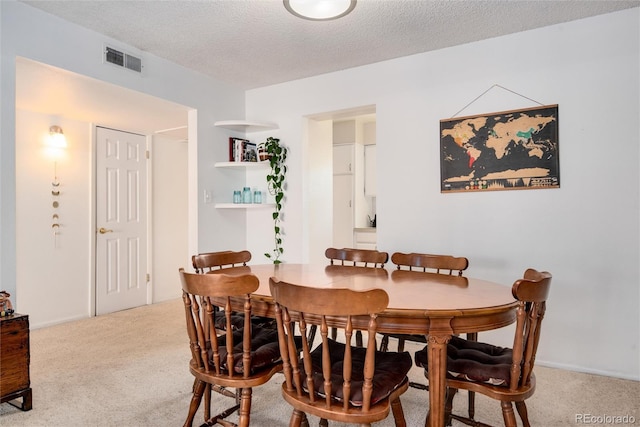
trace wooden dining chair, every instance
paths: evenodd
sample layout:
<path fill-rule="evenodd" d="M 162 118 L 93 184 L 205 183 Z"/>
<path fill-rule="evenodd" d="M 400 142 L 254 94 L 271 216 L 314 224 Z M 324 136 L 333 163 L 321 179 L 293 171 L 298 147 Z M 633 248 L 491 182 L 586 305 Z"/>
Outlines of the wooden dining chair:
<path fill-rule="evenodd" d="M 192 256 L 192 263 L 193 267 L 197 273 L 206 273 L 218 269 L 240 266 L 245 266 L 251 260 L 252 256 L 250 252 L 246 250 L 241 251 L 223 251 L 202 253 Z"/>
<path fill-rule="evenodd" d="M 464 271 L 468 268 L 469 263 L 467 258 L 447 255 L 395 252 L 391 257 L 392 262 L 396 265 L 397 270 L 404 270 L 422 272 L 431 272 L 439 274 L 462 276 Z M 390 337 L 396 338 L 398 341 L 397 351 L 404 351 L 405 342 L 426 343 L 426 336 L 418 334 L 384 334 L 381 343 L 380 347 L 382 351 L 387 351 Z M 468 400 L 468 405 L 470 417 L 475 413 L 475 397 L 473 393 L 469 393 Z M 411 381 L 410 386 L 417 389 L 428 390 L 428 385 L 420 382 Z M 478 337 L 476 333 L 469 333 L 466 337 L 470 340 L 474 340 Z"/>
<path fill-rule="evenodd" d="M 467 340 L 453 336 L 447 346 L 448 395 L 445 410 L 446 420 L 452 418 L 469 425 L 483 425 L 471 417 L 460 416 L 452 413 L 453 399 L 458 389 L 462 389 L 481 394 L 501 402 L 504 423 L 506 427 L 516 427 L 516 420 L 512 403 L 514 401 L 524 427 L 530 426 L 525 400 L 533 395 L 536 384 L 533 369 L 539 341 L 542 321 L 544 317 L 552 277 L 550 273 L 527 269 L 523 278 L 516 281 L 512 287 L 512 294 L 519 302 L 517 308 L 515 334 L 512 348 L 505 348 L 485 343 Z M 416 364 L 424 368 L 427 376 L 427 347 L 415 353 Z"/>
<path fill-rule="evenodd" d="M 285 380 L 282 386 L 282 396 L 294 409 L 288 426 L 300 426 L 309 414 L 320 418 L 323 426 L 329 420 L 366 426 L 386 418 L 392 410 L 397 427 L 406 425 L 400 397 L 408 388 L 407 374 L 412 365 L 409 353 L 377 352 L 375 339 L 377 323 L 377 314 L 385 310 L 389 301 L 387 293 L 381 289 L 363 291 L 335 288 L 316 288 L 279 281 L 272 277 L 270 281 L 271 294 L 276 302 L 275 310 L 278 329 L 279 342 Z M 322 342 L 314 349 L 307 339 L 307 325 L 318 325 L 321 333 Z M 366 347 L 351 346 L 354 330 L 365 329 L 369 337 Z M 339 328 L 344 342 L 329 339 L 329 327 Z M 300 357 L 293 337 L 296 329 L 300 331 L 302 338 Z"/>
<path fill-rule="evenodd" d="M 218 272 L 223 269 L 237 267 L 245 267 L 252 257 L 251 252 L 246 250 L 238 251 L 227 250 L 223 251 L 200 253 L 192 256 L 192 265 L 196 273 L 205 274 Z M 222 386 L 218 385 L 207 384 L 204 392 L 205 400 L 205 407 L 210 407 L 211 397 L 211 390 L 239 401 L 238 388 L 234 392 Z M 226 320 L 225 313 L 218 307 L 214 305 L 214 325 L 218 330 L 223 332 L 226 328 Z M 251 318 L 253 324 L 263 327 L 269 327 L 275 330 L 275 323 L 274 319 L 252 315 Z M 242 313 L 232 312 L 231 322 L 234 328 L 242 327 L 244 321 L 244 317 Z"/>
<path fill-rule="evenodd" d="M 331 247 L 325 250 L 325 257 L 330 260 L 330 265 L 338 265 L 357 266 L 371 268 L 383 268 L 388 261 L 389 257 L 388 253 L 375 250 L 365 249 L 345 248 L 339 249 Z M 363 340 L 361 331 L 357 331 L 356 336 L 356 342 L 358 346 L 362 346 Z M 313 338 L 316 332 L 316 328 L 311 328 L 311 338 Z M 337 331 L 333 328 L 332 333 L 332 339 L 336 338 Z"/>
<path fill-rule="evenodd" d="M 388 262 L 389 256 L 387 252 L 381 252 L 376 250 L 366 249 L 345 248 L 339 249 L 330 247 L 325 250 L 325 257 L 330 260 L 331 266 L 336 264 L 379 268 L 384 268 L 384 264 Z"/>
<path fill-rule="evenodd" d="M 469 263 L 467 258 L 463 257 L 456 257 L 448 255 L 420 254 L 421 253 L 403 253 L 397 252 L 392 254 L 391 261 L 396 265 L 398 270 L 403 270 L 427 272 L 433 272 L 438 274 L 442 274 L 462 276 L 464 270 L 468 268 Z M 424 335 L 388 334 L 384 334 L 381 343 L 381 350 L 385 351 L 388 350 L 389 338 L 392 337 L 398 339 L 398 352 L 404 351 L 404 346 L 406 341 L 422 343 L 426 343 L 426 338 Z M 467 338 L 474 339 L 473 335 Z"/>
<path fill-rule="evenodd" d="M 260 327 L 251 323 L 251 293 L 258 289 L 260 280 L 254 275 L 249 274 L 237 276 L 222 274 L 209 274 L 187 273 L 181 268 L 179 272 L 182 286 L 187 330 L 191 354 L 189 366 L 191 374 L 195 377 L 192 398 L 184 427 L 191 426 L 194 418 L 208 385 L 236 389 L 234 405 L 221 413 L 214 416 L 210 415 L 210 405 L 206 403 L 204 409 L 205 424 L 237 425 L 224 420 L 237 411 L 239 416 L 238 426 L 249 426 L 251 406 L 252 389 L 267 382 L 273 375 L 282 370 L 278 346 L 277 330 Z M 231 298 L 244 300 L 243 325 L 239 328 L 232 324 L 231 313 Z M 226 314 L 226 327 L 224 333 L 220 335 L 214 325 L 214 309 L 215 305 L 222 305 Z"/>
<path fill-rule="evenodd" d="M 413 253 L 403 253 L 397 252 L 391 255 L 391 260 L 396 266 L 398 270 L 405 269 L 412 271 L 421 271 L 426 272 L 431 271 L 440 274 L 456 275 L 463 276 L 463 271 L 467 269 L 469 264 L 468 259 L 464 257 L 456 257 L 448 255 Z"/>
<path fill-rule="evenodd" d="M 192 264 L 196 273 L 206 274 L 215 273 L 226 268 L 241 267 L 246 267 L 253 255 L 248 250 L 234 251 L 223 251 L 202 253 L 192 256 Z M 252 316 L 252 322 L 261 326 L 268 326 L 275 329 L 275 323 L 273 319 L 259 316 Z M 215 323 L 218 328 L 224 329 L 224 312 L 218 312 L 219 308 L 215 307 L 216 317 L 219 321 Z M 232 319 L 235 325 L 241 325 L 243 321 L 243 317 L 241 313 L 234 313 Z"/>

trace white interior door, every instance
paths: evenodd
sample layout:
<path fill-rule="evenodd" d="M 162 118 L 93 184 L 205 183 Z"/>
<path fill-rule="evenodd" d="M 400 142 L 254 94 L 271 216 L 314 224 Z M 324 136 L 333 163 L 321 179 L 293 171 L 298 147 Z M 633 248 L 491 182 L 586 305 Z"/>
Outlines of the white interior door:
<path fill-rule="evenodd" d="M 147 172 L 146 141 L 145 136 L 105 128 L 97 127 L 96 136 L 96 300 L 96 315 L 104 314 L 143 305 L 147 302 Z"/>

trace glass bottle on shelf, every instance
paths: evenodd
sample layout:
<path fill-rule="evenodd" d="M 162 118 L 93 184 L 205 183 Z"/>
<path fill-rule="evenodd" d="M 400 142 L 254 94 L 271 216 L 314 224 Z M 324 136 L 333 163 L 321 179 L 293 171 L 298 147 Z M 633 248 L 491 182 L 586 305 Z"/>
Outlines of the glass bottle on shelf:
<path fill-rule="evenodd" d="M 238 204 L 242 203 L 242 196 L 240 190 L 234 190 L 233 195 L 233 202 L 234 204 Z"/>
<path fill-rule="evenodd" d="M 243 188 L 242 197 L 242 202 L 245 204 L 251 204 L 252 202 L 252 196 L 250 187 L 245 187 Z"/>
<path fill-rule="evenodd" d="M 257 204 L 261 204 L 262 202 L 262 192 L 259 190 L 255 190 L 253 194 L 253 203 Z"/>

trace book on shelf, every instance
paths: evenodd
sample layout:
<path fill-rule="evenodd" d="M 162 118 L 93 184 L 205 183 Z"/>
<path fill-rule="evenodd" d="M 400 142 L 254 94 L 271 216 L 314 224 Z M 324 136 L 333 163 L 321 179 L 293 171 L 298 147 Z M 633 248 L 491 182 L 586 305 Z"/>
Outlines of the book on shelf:
<path fill-rule="evenodd" d="M 229 140 L 229 162 L 257 162 L 257 153 L 256 144 L 252 143 L 248 140 L 240 138 L 230 137 Z"/>

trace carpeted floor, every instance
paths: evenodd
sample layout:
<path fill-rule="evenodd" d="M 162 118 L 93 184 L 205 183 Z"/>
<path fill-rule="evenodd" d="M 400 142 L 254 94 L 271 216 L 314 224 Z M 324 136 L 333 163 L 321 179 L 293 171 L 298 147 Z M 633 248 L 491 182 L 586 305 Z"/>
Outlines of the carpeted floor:
<path fill-rule="evenodd" d="M 180 299 L 172 301 L 31 331 L 31 383 L 33 390 L 33 409 L 25 413 L 6 403 L 0 405 L 0 426 L 25 427 L 44 427 L 181 426 L 184 422 L 190 401 L 193 378 L 188 370 L 189 351 L 184 322 L 182 303 Z M 534 396 L 527 401 L 532 425 L 547 427 L 581 425 L 614 425 L 593 417 L 630 416 L 640 426 L 640 382 L 546 368 L 537 366 L 538 387 Z M 281 375 L 277 375 L 271 382 L 253 391 L 252 425 L 259 427 L 287 426 L 291 409 L 280 397 Z M 401 398 L 408 426 L 423 426 L 427 408 L 428 392 L 410 388 Z M 476 419 L 495 425 L 502 425 L 500 405 L 479 395 L 476 400 Z M 465 410 L 466 394 L 461 392 L 454 403 L 459 412 Z M 410 373 L 411 380 L 424 381 L 422 371 L 415 368 Z M 392 415 L 376 425 L 381 427 L 394 426 Z M 408 345 L 406 349 L 412 353 L 420 347 Z M 214 395 L 214 410 L 222 396 Z M 199 425 L 203 416 L 199 410 L 195 425 Z M 317 420 L 310 417 L 311 425 L 317 425 Z M 330 426 L 344 426 L 331 422 Z"/>

